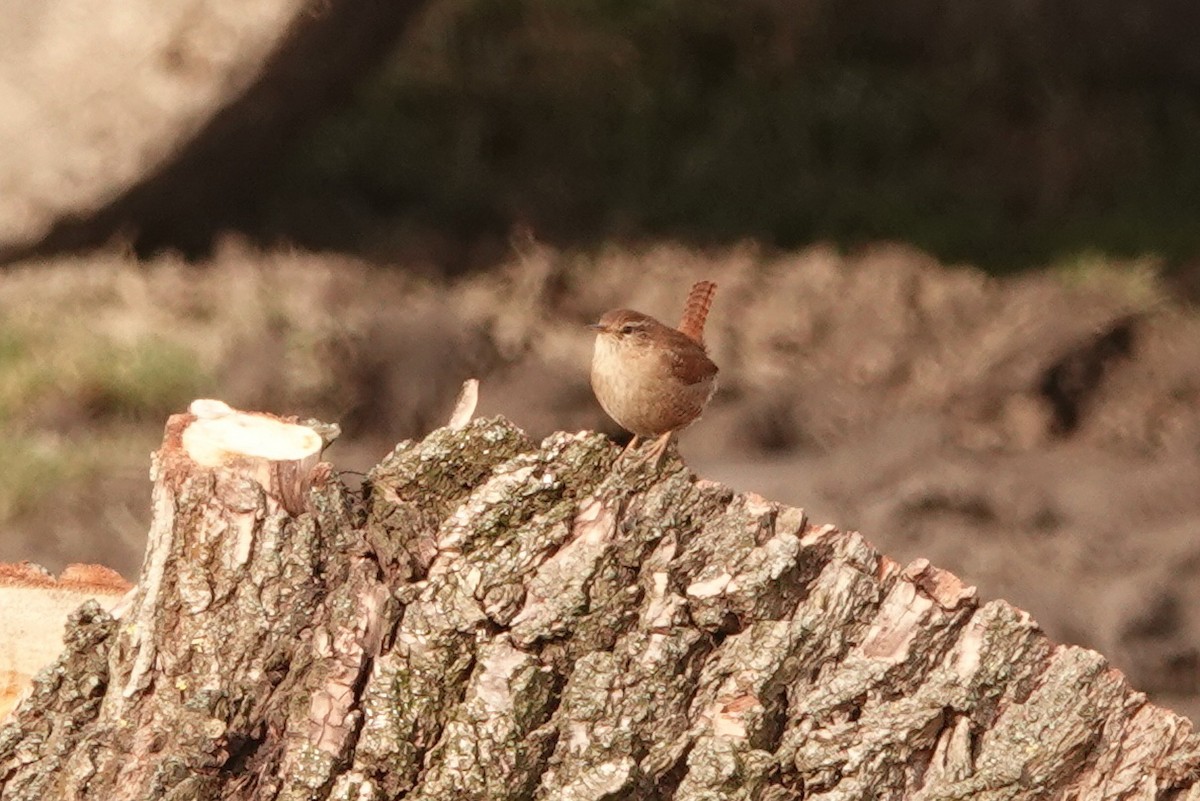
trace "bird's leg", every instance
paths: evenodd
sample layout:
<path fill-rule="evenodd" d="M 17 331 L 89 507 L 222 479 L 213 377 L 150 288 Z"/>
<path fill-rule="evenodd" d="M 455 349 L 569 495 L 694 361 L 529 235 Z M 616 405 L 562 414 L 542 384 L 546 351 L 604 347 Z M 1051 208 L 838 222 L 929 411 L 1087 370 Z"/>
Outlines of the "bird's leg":
<path fill-rule="evenodd" d="M 628 453 L 632 450 L 635 450 L 639 439 L 639 436 L 635 434 L 630 440 L 629 442 L 617 457 L 618 461 L 624 457 Z"/>
<path fill-rule="evenodd" d="M 654 467 L 656 471 L 661 469 L 673 432 L 669 431 L 656 439 L 652 445 L 647 451 L 645 458 L 649 460 L 653 457 Z"/>

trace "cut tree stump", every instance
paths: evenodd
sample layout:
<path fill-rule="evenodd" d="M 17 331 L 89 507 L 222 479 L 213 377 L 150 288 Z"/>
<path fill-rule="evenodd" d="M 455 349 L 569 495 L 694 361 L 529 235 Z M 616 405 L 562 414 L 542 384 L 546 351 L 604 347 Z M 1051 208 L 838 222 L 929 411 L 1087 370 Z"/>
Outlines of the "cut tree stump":
<path fill-rule="evenodd" d="M 139 585 L 116 621 L 93 603 L 74 612 L 61 658 L 38 675 L 31 693 L 0 731 L 0 799 L 676 799 L 1200 799 L 1200 743 L 1186 719 L 1150 704 L 1094 651 L 1051 643 L 1027 614 L 1001 601 L 980 602 L 973 587 L 921 560 L 904 567 L 877 553 L 861 535 L 807 523 L 804 513 L 697 478 L 674 458 L 660 471 L 615 459 L 618 449 L 599 434 L 555 434 L 538 444 L 504 419 L 469 420 L 470 409 L 421 442 L 403 442 L 368 475 L 361 495 L 349 492 L 319 457 L 326 431 L 270 416 L 239 414 L 216 402 L 197 402 L 190 413 L 171 417 L 154 464 L 154 519 Z"/>

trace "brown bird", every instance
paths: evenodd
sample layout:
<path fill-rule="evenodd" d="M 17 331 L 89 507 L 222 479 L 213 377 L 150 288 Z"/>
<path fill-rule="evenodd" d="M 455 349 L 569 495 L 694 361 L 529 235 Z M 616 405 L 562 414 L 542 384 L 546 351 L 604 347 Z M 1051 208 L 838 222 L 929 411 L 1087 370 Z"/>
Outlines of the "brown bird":
<path fill-rule="evenodd" d="M 703 343 L 703 329 L 717 286 L 711 281 L 700 281 L 692 286 L 678 330 L 667 326 L 647 315 L 627 309 L 608 310 L 591 328 L 597 331 L 591 374 L 591 383 L 596 397 L 608 415 L 634 436 L 626 450 L 636 447 L 638 438 L 658 438 L 647 454 L 661 459 L 674 432 L 686 427 L 698 419 L 715 391 L 718 369 L 708 356 Z"/>

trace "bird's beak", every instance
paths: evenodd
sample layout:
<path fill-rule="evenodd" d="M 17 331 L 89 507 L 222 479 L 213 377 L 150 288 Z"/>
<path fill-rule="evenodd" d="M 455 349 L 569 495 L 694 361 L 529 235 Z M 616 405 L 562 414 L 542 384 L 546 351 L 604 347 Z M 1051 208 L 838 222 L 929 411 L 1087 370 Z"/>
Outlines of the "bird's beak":
<path fill-rule="evenodd" d="M 597 331 L 601 331 L 605 330 L 605 327 L 599 323 L 591 323 L 586 325 L 587 328 Z"/>

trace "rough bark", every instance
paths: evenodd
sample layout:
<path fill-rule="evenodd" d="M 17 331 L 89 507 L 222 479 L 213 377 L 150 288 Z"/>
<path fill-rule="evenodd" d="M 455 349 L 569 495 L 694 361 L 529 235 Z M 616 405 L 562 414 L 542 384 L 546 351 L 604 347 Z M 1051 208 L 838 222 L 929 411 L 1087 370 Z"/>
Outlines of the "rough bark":
<path fill-rule="evenodd" d="M 1027 615 L 1001 601 L 980 603 L 973 588 L 921 560 L 904 567 L 881 555 L 860 535 L 808 524 L 803 513 L 699 479 L 674 457 L 660 470 L 616 459 L 617 449 L 597 433 L 556 434 L 536 444 L 504 419 L 475 420 L 399 446 L 368 475 L 362 496 L 348 492 L 324 463 L 221 455 L 199 464 L 183 441 L 195 415 L 173 416 L 154 466 L 155 517 L 139 588 L 118 622 L 92 603 L 74 614 L 62 658 L 38 676 L 32 694 L 0 732 L 0 798 L 7 799 L 687 799 L 1200 799 L 1200 743 L 1186 720 L 1150 704 L 1095 652 L 1051 643 Z"/>

